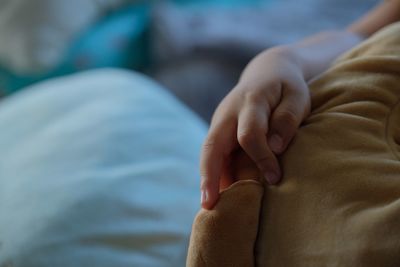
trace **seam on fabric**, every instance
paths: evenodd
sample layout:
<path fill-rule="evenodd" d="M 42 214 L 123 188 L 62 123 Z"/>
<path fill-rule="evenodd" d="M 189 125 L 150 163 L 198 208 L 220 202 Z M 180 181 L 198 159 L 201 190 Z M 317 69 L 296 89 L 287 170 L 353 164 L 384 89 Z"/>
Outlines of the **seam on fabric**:
<path fill-rule="evenodd" d="M 255 267 L 259 266 L 258 263 L 258 256 L 257 252 L 259 253 L 260 251 L 258 250 L 261 238 L 260 233 L 261 235 L 261 224 L 263 220 L 264 216 L 263 209 L 264 211 L 264 203 L 266 196 L 267 192 L 265 182 L 265 180 L 263 180 L 260 182 L 263 188 L 263 192 L 261 200 L 259 212 L 258 216 L 258 220 L 257 235 L 253 245 L 253 266 Z"/>
<path fill-rule="evenodd" d="M 395 159 L 400 161 L 400 155 L 398 155 L 398 151 L 395 150 L 392 145 L 393 145 L 390 137 L 389 136 L 389 125 L 391 125 L 391 121 L 390 121 L 394 111 L 400 104 L 400 96 L 395 103 L 390 109 L 388 114 L 386 118 L 385 125 L 385 139 L 387 146 L 388 146 L 391 153 Z"/>

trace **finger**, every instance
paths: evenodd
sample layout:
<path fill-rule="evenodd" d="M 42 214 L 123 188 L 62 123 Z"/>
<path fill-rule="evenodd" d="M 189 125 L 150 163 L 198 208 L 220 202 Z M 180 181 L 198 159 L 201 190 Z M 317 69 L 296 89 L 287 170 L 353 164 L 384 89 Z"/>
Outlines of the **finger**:
<path fill-rule="evenodd" d="M 201 182 L 201 204 L 204 209 L 212 209 L 219 197 L 220 181 L 225 160 L 232 149 L 232 141 L 235 137 L 234 132 L 235 134 L 236 129 L 235 125 L 229 124 L 225 126 L 215 127 L 211 129 L 203 145 L 200 162 Z"/>
<path fill-rule="evenodd" d="M 223 164 L 220 178 L 219 189 L 220 192 L 225 189 L 229 187 L 231 185 L 236 181 L 236 177 L 234 177 L 231 166 L 231 155 L 230 155 L 224 159 L 224 163 Z"/>
<path fill-rule="evenodd" d="M 243 149 L 252 159 L 270 184 L 276 184 L 280 179 L 280 169 L 276 158 L 268 146 L 266 135 L 268 131 L 268 109 L 265 109 L 265 104 L 262 108 L 252 105 L 246 105 L 241 111 L 239 115 L 237 136 L 239 144 Z"/>
<path fill-rule="evenodd" d="M 270 128 L 268 142 L 269 146 L 274 153 L 279 154 L 286 150 L 287 147 L 294 136 L 303 119 L 308 113 L 310 104 L 308 95 L 304 92 L 309 90 L 305 82 L 302 84 L 297 84 L 296 86 L 304 87 L 298 90 L 292 90 L 289 92 L 283 91 L 282 99 L 279 105 L 275 109 L 270 120 Z"/>
<path fill-rule="evenodd" d="M 262 173 L 260 176 L 260 171 L 256 164 L 254 162 L 243 149 L 239 149 L 239 150 L 235 152 L 232 156 L 229 170 L 232 172 L 231 177 L 233 177 L 237 180 L 258 180 L 258 181 L 263 177 Z"/>

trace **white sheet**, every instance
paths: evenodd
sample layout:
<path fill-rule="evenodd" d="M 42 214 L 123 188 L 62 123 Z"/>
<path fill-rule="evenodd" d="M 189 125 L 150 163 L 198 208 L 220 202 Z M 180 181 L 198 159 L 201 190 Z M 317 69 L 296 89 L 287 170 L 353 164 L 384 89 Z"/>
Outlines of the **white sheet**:
<path fill-rule="evenodd" d="M 27 267 L 80 267 L 95 266 L 125 267 L 129 266 L 152 267 L 171 267 L 184 266 L 188 239 L 193 217 L 199 206 L 198 181 L 198 153 L 206 128 L 202 121 L 156 84 L 137 74 L 114 70 L 98 70 L 41 83 L 23 91 L 0 103 L 0 266 Z"/>

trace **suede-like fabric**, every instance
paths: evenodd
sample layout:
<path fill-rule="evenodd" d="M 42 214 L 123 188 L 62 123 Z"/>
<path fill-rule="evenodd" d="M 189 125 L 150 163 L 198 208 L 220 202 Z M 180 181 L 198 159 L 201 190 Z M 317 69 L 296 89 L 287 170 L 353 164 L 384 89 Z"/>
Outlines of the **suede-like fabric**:
<path fill-rule="evenodd" d="M 200 211 L 206 213 L 221 212 L 217 221 L 209 215 L 207 225 L 202 221 L 195 221 L 192 236 L 212 236 L 204 243 L 202 238 L 191 239 L 187 266 L 239 266 L 224 264 L 223 257 L 229 255 L 231 262 L 238 262 L 247 257 L 248 247 L 237 252 L 234 248 L 251 243 L 250 236 L 242 237 L 245 232 L 258 233 L 254 240 L 253 261 L 240 266 L 305 267 L 315 266 L 366 267 L 400 267 L 400 23 L 396 23 L 382 30 L 338 59 L 332 67 L 310 84 L 312 111 L 299 130 L 289 148 L 280 159 L 284 174 L 281 184 L 277 186 L 264 185 L 264 191 L 254 192 L 252 202 L 262 195 L 263 199 L 259 211 L 236 199 L 245 192 L 232 185 L 222 195 L 228 195 L 229 190 L 235 189 L 237 198 L 221 198 L 215 211 Z M 218 265 L 205 265 L 190 257 L 193 250 L 206 256 L 205 262 L 222 263 Z M 245 221 L 241 216 L 254 216 L 260 214 L 259 224 L 239 225 Z M 213 244 L 222 243 L 225 240 L 235 240 L 235 245 L 214 248 Z M 237 224 L 231 220 L 238 215 Z M 225 228 L 234 223 L 235 227 Z M 244 239 L 237 242 L 235 237 Z M 258 229 L 247 229 L 252 226 Z"/>
<path fill-rule="evenodd" d="M 254 266 L 254 248 L 258 230 L 259 218 L 264 188 L 260 180 L 261 175 L 248 156 L 241 152 L 237 152 L 233 160 L 232 173 L 239 180 L 221 192 L 219 200 L 213 210 L 206 210 L 202 209 L 197 215 L 194 222 L 187 261 L 187 267 L 198 267 L 202 266 L 213 267 L 229 266 L 231 267 Z"/>

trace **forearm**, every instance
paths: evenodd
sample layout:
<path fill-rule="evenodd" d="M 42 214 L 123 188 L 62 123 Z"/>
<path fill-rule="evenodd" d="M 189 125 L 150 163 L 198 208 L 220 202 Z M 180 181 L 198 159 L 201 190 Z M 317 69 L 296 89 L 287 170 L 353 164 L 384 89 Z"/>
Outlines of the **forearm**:
<path fill-rule="evenodd" d="M 375 32 L 387 25 L 400 20 L 400 1 L 392 0 L 383 1 L 383 2 L 374 8 L 368 13 L 353 23 L 346 29 L 339 31 L 329 31 L 320 33 L 293 44 L 275 48 L 280 53 L 284 53 L 293 58 L 301 69 L 306 80 L 311 79 L 326 70 L 337 57 L 355 46 Z"/>
<path fill-rule="evenodd" d="M 363 41 L 363 37 L 348 31 L 331 31 L 329 32 L 323 32 L 308 38 L 295 44 L 289 45 L 283 48 L 289 50 L 291 54 L 297 62 L 303 73 L 305 80 L 309 80 L 326 70 L 337 57 Z"/>
<path fill-rule="evenodd" d="M 364 37 L 368 37 L 380 29 L 390 24 L 400 20 L 400 0 L 384 0 L 369 12 L 359 19 L 357 20 L 348 27 L 347 30 L 355 33 Z"/>

